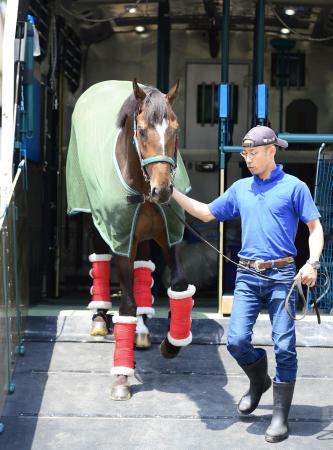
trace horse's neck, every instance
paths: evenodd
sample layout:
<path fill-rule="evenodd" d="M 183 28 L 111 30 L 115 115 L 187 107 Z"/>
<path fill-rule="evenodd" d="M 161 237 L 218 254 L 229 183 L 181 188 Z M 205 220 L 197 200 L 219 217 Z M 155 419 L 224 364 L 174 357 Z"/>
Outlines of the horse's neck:
<path fill-rule="evenodd" d="M 116 150 L 116 155 L 119 167 L 123 178 L 128 185 L 138 191 L 147 194 L 148 192 L 148 186 L 143 177 L 143 176 L 139 160 L 133 141 L 133 121 L 128 119 L 124 127 L 121 131 L 118 140 Z"/>

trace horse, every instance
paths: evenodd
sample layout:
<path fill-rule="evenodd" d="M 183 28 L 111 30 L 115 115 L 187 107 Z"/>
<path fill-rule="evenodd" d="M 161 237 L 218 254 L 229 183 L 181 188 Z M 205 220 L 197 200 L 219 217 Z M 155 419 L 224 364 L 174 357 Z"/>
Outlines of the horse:
<path fill-rule="evenodd" d="M 178 147 L 179 124 L 175 113 L 172 108 L 179 90 L 179 81 L 165 95 L 154 87 L 140 85 L 135 78 L 132 83 L 128 81 L 107 81 L 95 84 L 82 94 L 75 106 L 72 117 L 72 127 L 66 167 L 68 213 L 86 212 L 91 214 L 94 225 L 103 240 L 111 250 L 113 264 L 117 271 L 122 294 L 118 314 L 113 316 L 115 345 L 113 366 L 111 372 L 115 377 L 111 390 L 111 399 L 116 400 L 129 400 L 132 395 L 129 378 L 134 372 L 134 342 L 138 319 L 141 319 L 141 327 L 145 327 L 141 317 L 152 311 L 151 298 L 143 289 L 151 287 L 153 267 L 150 261 L 136 261 L 138 246 L 149 240 L 155 240 L 162 250 L 167 264 L 170 268 L 170 286 L 168 294 L 170 300 L 169 327 L 166 336 L 160 345 L 160 352 L 166 358 L 174 358 L 183 346 L 189 345 L 192 339 L 190 318 L 193 305 L 194 286 L 189 284 L 182 268 L 178 244 L 182 241 L 184 227 L 169 206 L 176 210 L 177 214 L 184 218 L 184 211 L 172 198 L 173 186 L 185 193 L 190 189 L 189 180 Z M 105 311 L 110 305 L 107 279 L 111 255 L 94 253 L 89 258 L 93 265 L 91 273 L 94 280 L 92 307 Z"/>

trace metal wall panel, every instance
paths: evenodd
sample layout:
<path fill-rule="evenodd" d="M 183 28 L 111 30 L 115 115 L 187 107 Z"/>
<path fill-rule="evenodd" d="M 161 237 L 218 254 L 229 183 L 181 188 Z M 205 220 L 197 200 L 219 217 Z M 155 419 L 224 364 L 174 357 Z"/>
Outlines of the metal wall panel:
<path fill-rule="evenodd" d="M 2 229 L 0 235 L 0 267 L 1 271 L 0 276 L 0 411 L 2 411 L 4 403 L 7 390 L 8 382 L 8 358 L 9 354 L 8 349 L 9 346 L 8 341 L 7 308 L 6 304 L 7 302 L 6 294 L 7 296 L 6 287 L 4 277 L 4 273 L 3 268 L 5 267 L 4 262 L 4 250 L 2 242 Z"/>
<path fill-rule="evenodd" d="M 26 236 L 27 228 L 27 220 L 26 193 L 23 184 L 23 177 L 18 183 L 11 201 L 6 210 L 5 215 L 0 231 L 0 416 L 4 405 L 6 394 L 13 393 L 15 388 L 11 381 L 12 376 L 17 356 L 24 354 L 24 348 L 22 338 L 22 331 L 24 324 L 24 319 L 27 314 L 28 300 L 27 254 L 27 240 Z"/>

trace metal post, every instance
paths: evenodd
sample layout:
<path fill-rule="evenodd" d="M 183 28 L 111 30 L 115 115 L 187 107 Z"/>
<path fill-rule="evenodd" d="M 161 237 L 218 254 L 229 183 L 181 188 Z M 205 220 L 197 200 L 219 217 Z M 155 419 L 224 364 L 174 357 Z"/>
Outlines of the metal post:
<path fill-rule="evenodd" d="M 63 153 L 63 128 L 64 82 L 64 75 L 62 71 L 59 76 L 58 86 L 59 100 L 58 143 L 58 159 L 57 163 L 58 167 L 57 172 L 57 200 L 56 221 L 57 225 L 56 230 L 56 247 L 55 270 L 55 280 L 54 295 L 57 299 L 60 294 L 61 263 L 62 230 L 62 225 L 63 205 L 62 200 L 63 178 L 62 168 L 63 162 L 62 151 Z"/>
<path fill-rule="evenodd" d="M 279 131 L 282 132 L 283 132 L 283 113 L 284 105 L 283 98 L 284 90 L 282 85 L 280 85 L 279 90 Z M 280 82 L 281 84 L 281 81 Z"/>
<path fill-rule="evenodd" d="M 333 134 L 323 134 L 317 133 L 319 134 L 305 133 L 278 133 L 278 137 L 282 139 L 286 140 L 290 143 L 317 143 L 319 144 L 324 143 L 329 144 L 333 144 Z"/>
<path fill-rule="evenodd" d="M 222 31 L 222 41 L 221 45 L 222 51 L 221 76 L 221 82 L 226 84 L 229 80 L 229 34 L 230 12 L 230 0 L 224 0 L 223 3 Z"/>
<path fill-rule="evenodd" d="M 11 381 L 11 338 L 12 340 L 11 332 L 11 328 L 9 316 L 10 312 L 9 310 L 8 287 L 9 283 L 8 270 L 7 252 L 8 234 L 8 229 L 5 225 L 2 229 L 2 253 L 3 275 L 4 297 L 5 317 L 5 321 L 7 344 L 7 390 L 8 394 L 14 393 L 15 389 L 15 385 Z"/>
<path fill-rule="evenodd" d="M 14 272 L 15 294 L 16 316 L 18 343 L 16 351 L 21 356 L 23 356 L 25 352 L 25 348 L 22 342 L 21 327 L 21 321 L 22 323 L 21 314 L 21 292 L 20 279 L 18 273 L 18 262 L 17 239 L 17 229 L 18 207 L 15 205 L 15 201 L 12 201 L 12 214 L 13 236 L 13 250 Z"/>
<path fill-rule="evenodd" d="M 222 39 L 221 46 L 222 51 L 221 66 L 221 83 L 228 83 L 229 79 L 229 35 L 230 13 L 230 0 L 223 0 L 223 11 L 221 35 Z M 228 145 L 228 117 L 221 118 L 219 114 L 219 149 L 220 171 L 220 195 L 224 193 L 225 175 L 225 160 L 224 145 Z M 223 288 L 222 280 L 223 276 L 223 258 L 220 253 L 219 260 L 219 276 L 218 289 L 219 309 L 219 313 L 223 313 L 223 304 L 222 300 Z M 220 223 L 219 228 L 219 232 L 220 236 L 219 243 L 220 252 L 223 253 L 223 248 L 224 244 L 223 235 L 224 230 L 223 223 Z"/>
<path fill-rule="evenodd" d="M 170 48 L 170 28 L 169 5 L 169 0 L 160 0 L 158 7 L 158 37 L 157 60 L 157 88 L 164 93 L 168 92 L 169 88 L 169 70 Z"/>
<path fill-rule="evenodd" d="M 256 108 L 255 107 L 255 100 L 256 85 L 264 83 L 264 43 L 265 21 L 265 0 L 258 0 L 256 6 L 256 14 L 255 23 L 253 51 L 253 106 L 252 110 L 253 116 L 252 124 L 255 125 L 257 124 L 257 119 L 255 115 Z"/>

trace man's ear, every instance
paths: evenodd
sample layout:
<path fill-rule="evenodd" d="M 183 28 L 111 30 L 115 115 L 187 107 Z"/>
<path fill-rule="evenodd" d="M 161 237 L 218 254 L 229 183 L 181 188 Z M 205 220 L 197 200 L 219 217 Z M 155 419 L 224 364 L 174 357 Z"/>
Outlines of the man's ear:
<path fill-rule="evenodd" d="M 166 95 L 167 99 L 171 106 L 172 106 L 175 101 L 177 97 L 179 87 L 180 83 L 178 79 L 176 83 L 173 87 L 172 87 Z"/>
<path fill-rule="evenodd" d="M 274 157 L 276 154 L 277 149 L 275 145 L 271 145 L 270 149 L 271 147 L 271 153 Z"/>
<path fill-rule="evenodd" d="M 146 96 L 146 94 L 142 88 L 138 85 L 136 78 L 134 78 L 133 83 L 133 89 L 134 95 L 137 101 L 142 103 Z"/>

